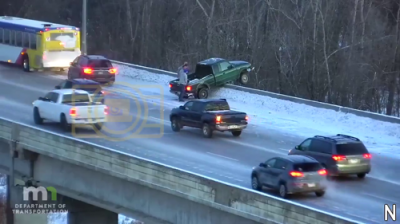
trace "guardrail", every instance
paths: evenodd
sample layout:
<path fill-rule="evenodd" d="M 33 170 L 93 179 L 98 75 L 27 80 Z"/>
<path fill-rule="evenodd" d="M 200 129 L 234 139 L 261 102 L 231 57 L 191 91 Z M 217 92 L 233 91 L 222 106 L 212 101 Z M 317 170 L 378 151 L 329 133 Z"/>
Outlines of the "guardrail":
<path fill-rule="evenodd" d="M 359 116 L 381 121 L 400 124 L 400 118 L 371 112 L 354 109 L 321 102 L 304 99 L 300 98 L 266 91 L 240 86 L 228 84 L 224 87 L 254 94 L 266 96 L 278 99 L 290 101 L 296 103 L 308 105 L 314 107 L 333 110 L 337 112 L 347 113 L 352 114 Z M 176 73 L 159 69 L 152 68 L 133 64 L 117 61 L 112 61 L 113 63 L 127 66 L 138 69 L 145 70 L 147 71 L 171 76 L 176 77 Z"/>
<path fill-rule="evenodd" d="M 6 119 L 0 117 L 0 139 L 18 142 L 17 148 L 22 148 L 94 170 L 106 174 L 174 195 L 214 209 L 223 211 L 261 223 L 293 223 L 312 224 L 316 223 L 325 224 L 349 224 L 358 222 L 296 203 L 237 186 L 214 179 L 143 158 L 98 145 L 79 139 L 66 136 L 39 128 Z M 131 208 L 141 212 L 145 212 L 144 208 Z"/>

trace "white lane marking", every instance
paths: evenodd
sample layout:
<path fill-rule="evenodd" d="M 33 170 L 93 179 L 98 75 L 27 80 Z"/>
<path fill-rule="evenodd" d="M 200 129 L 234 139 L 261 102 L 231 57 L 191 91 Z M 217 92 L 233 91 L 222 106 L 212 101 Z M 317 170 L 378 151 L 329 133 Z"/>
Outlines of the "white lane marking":
<path fill-rule="evenodd" d="M 221 155 L 209 152 L 205 152 L 208 154 L 219 157 L 234 161 L 239 161 L 239 160 L 229 157 L 228 157 Z"/>
<path fill-rule="evenodd" d="M 389 199 L 379 196 L 373 194 L 367 193 L 362 192 L 361 194 L 371 197 L 373 197 L 373 198 L 381 200 L 385 202 L 386 203 L 390 202 L 394 204 L 397 204 L 398 202 L 399 201 L 395 201 L 391 199 Z"/>
<path fill-rule="evenodd" d="M 231 139 L 226 139 L 224 138 L 220 140 L 229 142 L 235 144 L 242 145 L 242 146 L 256 149 L 260 150 L 267 151 L 274 153 L 283 155 L 287 155 L 288 154 L 288 150 L 276 149 L 276 150 L 263 147 L 255 145 L 248 143 L 236 141 Z M 286 152 L 286 153 L 283 152 L 287 151 Z"/>

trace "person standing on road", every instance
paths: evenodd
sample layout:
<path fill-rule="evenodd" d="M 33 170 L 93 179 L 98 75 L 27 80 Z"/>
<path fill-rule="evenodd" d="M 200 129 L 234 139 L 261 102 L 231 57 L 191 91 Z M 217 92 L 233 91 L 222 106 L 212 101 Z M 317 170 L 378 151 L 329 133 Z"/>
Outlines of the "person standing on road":
<path fill-rule="evenodd" d="M 184 64 L 178 68 L 178 73 L 177 71 L 179 81 L 178 81 L 180 86 L 180 90 L 179 101 L 181 102 L 185 101 L 183 99 L 185 91 L 186 86 L 188 83 L 187 73 L 189 72 L 188 63 L 186 62 L 184 62 Z"/>

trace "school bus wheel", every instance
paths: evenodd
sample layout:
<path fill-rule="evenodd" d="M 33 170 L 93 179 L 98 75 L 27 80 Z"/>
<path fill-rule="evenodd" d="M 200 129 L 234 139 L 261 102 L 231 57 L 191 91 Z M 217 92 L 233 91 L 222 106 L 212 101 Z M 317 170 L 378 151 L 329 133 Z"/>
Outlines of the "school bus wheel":
<path fill-rule="evenodd" d="M 29 58 L 26 54 L 23 58 L 23 70 L 26 72 L 30 72 Z"/>

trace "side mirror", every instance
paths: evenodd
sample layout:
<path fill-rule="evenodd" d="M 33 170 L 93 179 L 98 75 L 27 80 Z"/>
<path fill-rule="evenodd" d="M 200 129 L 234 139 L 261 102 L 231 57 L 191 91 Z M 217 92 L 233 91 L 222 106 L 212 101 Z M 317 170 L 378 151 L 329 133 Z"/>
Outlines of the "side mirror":
<path fill-rule="evenodd" d="M 296 151 L 297 150 L 301 150 L 301 146 L 297 145 L 299 146 L 295 146 Z"/>
<path fill-rule="evenodd" d="M 265 163 L 260 163 L 259 166 L 262 167 L 266 167 Z"/>
<path fill-rule="evenodd" d="M 59 86 L 55 86 L 55 89 L 61 89 L 61 87 Z"/>
<path fill-rule="evenodd" d="M 228 69 L 232 69 L 233 67 L 233 65 L 229 65 L 228 68 Z"/>
<path fill-rule="evenodd" d="M 73 66 L 75 64 L 72 62 L 70 62 L 70 65 Z"/>
<path fill-rule="evenodd" d="M 187 109 L 183 106 L 179 106 L 179 109 L 184 110 L 185 110 Z"/>
<path fill-rule="evenodd" d="M 39 97 L 38 100 L 45 101 L 49 101 L 47 99 L 43 97 Z"/>

